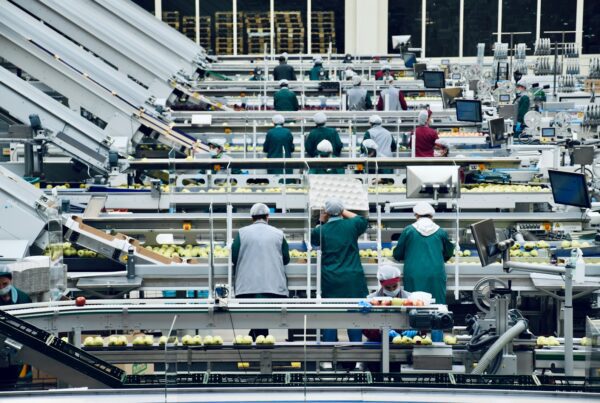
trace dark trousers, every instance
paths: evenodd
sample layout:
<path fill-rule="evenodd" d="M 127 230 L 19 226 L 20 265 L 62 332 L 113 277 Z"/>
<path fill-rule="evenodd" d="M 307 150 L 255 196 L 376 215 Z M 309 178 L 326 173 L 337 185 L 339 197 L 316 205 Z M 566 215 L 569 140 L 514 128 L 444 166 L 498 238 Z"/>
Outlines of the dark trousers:
<path fill-rule="evenodd" d="M 281 295 L 269 293 L 251 293 L 253 294 L 248 294 L 236 295 L 236 298 L 245 299 L 249 299 L 253 298 L 260 299 L 287 298 L 289 297 L 286 295 Z M 257 336 L 262 335 L 266 337 L 269 333 L 269 329 L 250 329 L 249 334 L 255 341 Z"/>

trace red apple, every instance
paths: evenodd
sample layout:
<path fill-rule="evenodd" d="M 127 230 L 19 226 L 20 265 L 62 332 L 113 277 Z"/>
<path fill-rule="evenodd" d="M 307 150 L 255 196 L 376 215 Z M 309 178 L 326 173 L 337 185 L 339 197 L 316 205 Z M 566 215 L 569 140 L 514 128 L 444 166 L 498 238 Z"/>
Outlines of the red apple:
<path fill-rule="evenodd" d="M 383 300 L 382 303 L 383 306 L 390 306 L 392 305 L 392 301 L 390 300 Z"/>
<path fill-rule="evenodd" d="M 414 303 L 414 306 L 424 306 L 424 302 L 420 300 L 416 300 Z"/>
<path fill-rule="evenodd" d="M 404 306 L 413 306 L 413 302 L 412 300 L 408 300 L 408 299 L 404 301 Z"/>
<path fill-rule="evenodd" d="M 76 306 L 80 306 L 80 307 L 85 305 L 86 303 L 86 298 L 82 296 L 80 296 L 76 298 L 75 302 Z"/>
<path fill-rule="evenodd" d="M 371 305 L 374 306 L 379 306 L 381 305 L 381 301 L 377 299 L 373 299 L 371 302 Z"/>

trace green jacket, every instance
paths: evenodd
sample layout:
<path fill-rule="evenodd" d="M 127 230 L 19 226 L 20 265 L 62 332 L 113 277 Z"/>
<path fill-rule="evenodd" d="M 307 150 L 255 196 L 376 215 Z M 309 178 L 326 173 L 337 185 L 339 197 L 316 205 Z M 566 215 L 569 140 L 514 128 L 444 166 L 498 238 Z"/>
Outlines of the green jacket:
<path fill-rule="evenodd" d="M 403 277 L 404 289 L 409 292 L 422 291 L 431 293 L 436 300 L 437 304 L 446 304 L 446 287 L 447 277 L 444 264 L 454 255 L 454 245 L 450 242 L 447 232 L 440 228 L 430 236 L 425 236 L 418 232 L 414 226 L 410 225 L 404 229 L 393 252 L 393 256 L 396 261 L 404 261 Z"/>
<path fill-rule="evenodd" d="M 285 158 L 290 158 L 295 149 L 292 132 L 288 129 L 278 125 L 268 131 L 263 146 L 263 152 L 267 154 L 267 158 L 284 158 L 283 149 L 285 150 Z M 284 169 L 272 169 L 267 171 L 270 174 L 282 174 Z M 291 174 L 292 170 L 287 168 L 286 173 Z"/>
<path fill-rule="evenodd" d="M 318 81 L 327 79 L 327 74 L 322 66 L 313 66 L 310 71 L 309 73 L 309 77 L 311 81 Z M 320 72 L 324 72 L 324 76 L 321 76 Z"/>
<path fill-rule="evenodd" d="M 295 93 L 287 88 L 282 88 L 274 94 L 274 109 L 277 111 L 299 111 L 299 105 L 297 97 Z"/>
<path fill-rule="evenodd" d="M 522 95 L 517 99 L 518 105 L 517 121 L 521 123 L 524 123 L 524 118 L 525 114 L 529 111 L 530 105 L 530 99 L 528 95 Z"/>
<path fill-rule="evenodd" d="M 305 141 L 305 150 L 307 155 L 312 158 L 316 157 L 318 155 L 317 146 L 322 140 L 327 140 L 331 142 L 333 149 L 333 156 L 339 157 L 341 153 L 343 145 L 337 131 L 333 128 L 322 126 L 317 126 L 311 130 Z"/>
<path fill-rule="evenodd" d="M 349 219 L 332 218 L 326 223 L 318 226 L 311 231 L 311 243 L 315 246 L 320 246 L 322 255 L 321 260 L 321 272 L 322 298 L 364 298 L 368 293 L 367 285 L 359 255 L 358 238 L 366 231 L 368 224 L 367 218 L 357 216 Z"/>
<path fill-rule="evenodd" d="M 9 301 L 4 301 L 4 299 L 0 298 L 0 306 L 20 304 L 31 303 L 32 301 L 28 294 L 13 286 L 13 288 L 11 291 L 11 297 Z"/>

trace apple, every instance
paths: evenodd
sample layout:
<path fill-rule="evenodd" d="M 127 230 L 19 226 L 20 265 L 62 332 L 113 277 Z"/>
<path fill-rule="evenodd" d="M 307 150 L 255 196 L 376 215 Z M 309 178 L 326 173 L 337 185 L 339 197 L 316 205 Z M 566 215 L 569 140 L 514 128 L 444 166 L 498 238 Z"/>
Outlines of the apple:
<path fill-rule="evenodd" d="M 372 299 L 370 303 L 371 303 L 372 306 L 379 306 L 381 305 L 381 301 L 377 299 Z"/>
<path fill-rule="evenodd" d="M 400 343 L 401 344 L 412 344 L 414 340 L 407 336 L 402 336 Z"/>
<path fill-rule="evenodd" d="M 202 336 L 198 335 L 194 335 L 192 339 L 192 344 L 197 345 L 202 345 Z"/>
<path fill-rule="evenodd" d="M 117 336 L 110 336 L 108 339 L 108 345 L 110 346 L 114 346 L 118 345 L 118 340 L 119 340 Z"/>
<path fill-rule="evenodd" d="M 385 299 L 387 300 L 382 300 L 381 303 L 382 306 L 391 306 L 392 304 L 392 300 L 390 299 Z"/>
<path fill-rule="evenodd" d="M 422 345 L 431 345 L 432 343 L 431 337 L 427 336 L 423 338 L 421 342 Z"/>
<path fill-rule="evenodd" d="M 104 345 L 104 341 L 102 337 L 99 336 L 95 336 L 97 337 L 94 337 L 94 341 L 93 341 L 95 346 L 102 346 Z"/>
<path fill-rule="evenodd" d="M 563 240 L 561 243 L 561 247 L 564 249 L 567 249 L 571 247 L 571 242 L 567 240 Z"/>
<path fill-rule="evenodd" d="M 423 339 L 422 337 L 417 335 L 413 337 L 413 343 L 416 344 L 421 344 Z"/>
<path fill-rule="evenodd" d="M 404 302 L 405 301 L 401 298 L 393 298 L 391 301 L 391 305 L 394 306 L 402 306 Z"/>
<path fill-rule="evenodd" d="M 265 338 L 265 344 L 267 344 L 271 345 L 275 344 L 276 340 L 274 336 L 272 335 L 267 335 Z"/>
<path fill-rule="evenodd" d="M 412 300 L 408 299 L 406 300 L 405 300 L 403 305 L 406 306 L 413 306 L 414 304 Z"/>
<path fill-rule="evenodd" d="M 159 338 L 159 345 L 163 345 L 167 344 L 168 340 L 167 336 L 164 336 L 164 335 Z"/>
<path fill-rule="evenodd" d="M 581 345 L 584 346 L 590 346 L 591 344 L 591 340 L 589 338 L 585 337 L 583 337 L 580 342 Z"/>
<path fill-rule="evenodd" d="M 547 338 L 543 336 L 539 336 L 536 341 L 536 344 L 539 346 L 545 346 L 547 343 Z"/>
<path fill-rule="evenodd" d="M 132 343 L 134 345 L 144 345 L 145 343 L 145 337 L 143 336 L 139 336 L 135 337 Z"/>
<path fill-rule="evenodd" d="M 127 337 L 125 335 L 122 335 L 118 336 L 118 344 L 122 346 L 126 346 L 127 344 Z"/>
<path fill-rule="evenodd" d="M 184 345 L 188 345 L 192 344 L 192 336 L 190 335 L 184 335 L 182 338 L 182 344 Z"/>
<path fill-rule="evenodd" d="M 399 336 L 395 336 L 392 341 L 392 344 L 401 344 L 402 342 L 402 336 L 398 335 Z"/>
<path fill-rule="evenodd" d="M 82 296 L 80 296 L 76 298 L 75 302 L 76 306 L 82 307 L 83 306 L 86 304 L 86 298 Z"/>
<path fill-rule="evenodd" d="M 256 340 L 256 344 L 264 344 L 265 342 L 265 336 L 261 335 L 257 336 Z"/>
<path fill-rule="evenodd" d="M 204 345 L 210 345 L 214 344 L 214 338 L 212 336 L 208 335 L 206 335 L 203 341 Z"/>
<path fill-rule="evenodd" d="M 457 337 L 449 335 L 445 335 L 443 341 L 444 339 L 444 343 L 448 345 L 453 345 L 457 344 Z"/>
<path fill-rule="evenodd" d="M 415 301 L 414 302 L 414 306 L 423 306 L 425 305 L 423 301 L 421 300 L 417 300 Z"/>
<path fill-rule="evenodd" d="M 244 342 L 244 336 L 242 335 L 238 335 L 235 337 L 234 344 L 243 344 Z"/>
<path fill-rule="evenodd" d="M 223 344 L 223 340 L 221 336 L 214 336 L 213 339 L 213 344 L 216 345 L 221 345 Z"/>
<path fill-rule="evenodd" d="M 83 345 L 86 346 L 93 346 L 94 344 L 94 337 L 89 336 L 84 339 L 84 341 Z"/>
<path fill-rule="evenodd" d="M 243 336 L 243 344 L 250 345 L 253 343 L 253 340 L 251 336 L 249 335 L 245 335 L 247 336 Z"/>
<path fill-rule="evenodd" d="M 154 337 L 150 335 L 148 335 L 144 337 L 144 343 L 147 345 L 153 345 L 154 343 Z"/>

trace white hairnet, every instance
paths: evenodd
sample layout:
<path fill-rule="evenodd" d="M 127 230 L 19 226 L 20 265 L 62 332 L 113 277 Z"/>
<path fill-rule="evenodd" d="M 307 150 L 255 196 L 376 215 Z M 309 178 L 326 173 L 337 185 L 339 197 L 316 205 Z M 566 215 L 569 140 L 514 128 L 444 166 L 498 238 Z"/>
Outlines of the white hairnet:
<path fill-rule="evenodd" d="M 330 216 L 338 216 L 343 212 L 344 208 L 342 201 L 337 198 L 329 198 L 325 203 L 325 212 Z"/>
<path fill-rule="evenodd" d="M 313 117 L 313 121 L 317 124 L 325 124 L 327 121 L 327 117 L 325 113 L 323 112 L 317 112 Z"/>
<path fill-rule="evenodd" d="M 269 215 L 270 212 L 269 207 L 262 203 L 256 203 L 251 207 L 250 214 L 252 217 L 265 215 Z"/>
<path fill-rule="evenodd" d="M 378 149 L 378 145 L 377 144 L 374 140 L 370 139 L 365 139 L 362 144 L 364 148 L 368 149 L 372 149 L 376 150 Z"/>
<path fill-rule="evenodd" d="M 394 81 L 394 78 L 391 76 L 389 76 L 384 78 L 384 83 L 388 85 L 392 85 Z"/>
<path fill-rule="evenodd" d="M 333 152 L 333 148 L 331 142 L 327 140 L 323 140 L 317 144 L 317 151 L 325 153 L 329 153 Z"/>
<path fill-rule="evenodd" d="M 212 138 L 208 140 L 208 144 L 210 144 L 223 148 L 226 142 L 225 139 L 221 138 Z"/>
<path fill-rule="evenodd" d="M 346 69 L 345 74 L 346 79 L 351 79 L 355 76 L 355 72 L 354 71 L 350 69 Z"/>
<path fill-rule="evenodd" d="M 521 80 L 517 83 L 517 86 L 521 86 L 527 89 L 528 87 L 528 83 L 523 79 Z"/>
<path fill-rule="evenodd" d="M 322 57 L 318 56 L 314 58 L 314 63 L 322 63 L 323 61 Z"/>
<path fill-rule="evenodd" d="M 420 110 L 418 117 L 417 122 L 419 126 L 425 125 L 429 117 L 429 114 L 427 110 L 422 110 L 421 112 Z"/>
<path fill-rule="evenodd" d="M 272 117 L 272 122 L 276 125 L 281 125 L 285 123 L 285 119 L 281 114 L 277 114 Z"/>
<path fill-rule="evenodd" d="M 433 207 L 428 203 L 424 201 L 419 201 L 413 208 L 413 212 L 416 214 L 420 216 L 426 216 L 428 215 L 433 216 L 435 215 L 435 211 Z"/>
<path fill-rule="evenodd" d="M 362 80 L 362 79 L 360 75 L 354 75 L 352 78 L 352 84 L 356 86 L 361 84 Z"/>
<path fill-rule="evenodd" d="M 377 277 L 378 281 L 383 281 L 401 277 L 401 273 L 399 269 L 395 266 L 388 264 L 379 267 L 377 274 Z"/>
<path fill-rule="evenodd" d="M 289 84 L 288 80 L 287 79 L 283 79 L 279 81 L 279 86 L 281 87 L 288 86 Z"/>
<path fill-rule="evenodd" d="M 369 123 L 374 124 L 378 124 L 378 125 L 382 124 L 382 118 L 378 115 L 371 115 L 369 118 Z"/>

